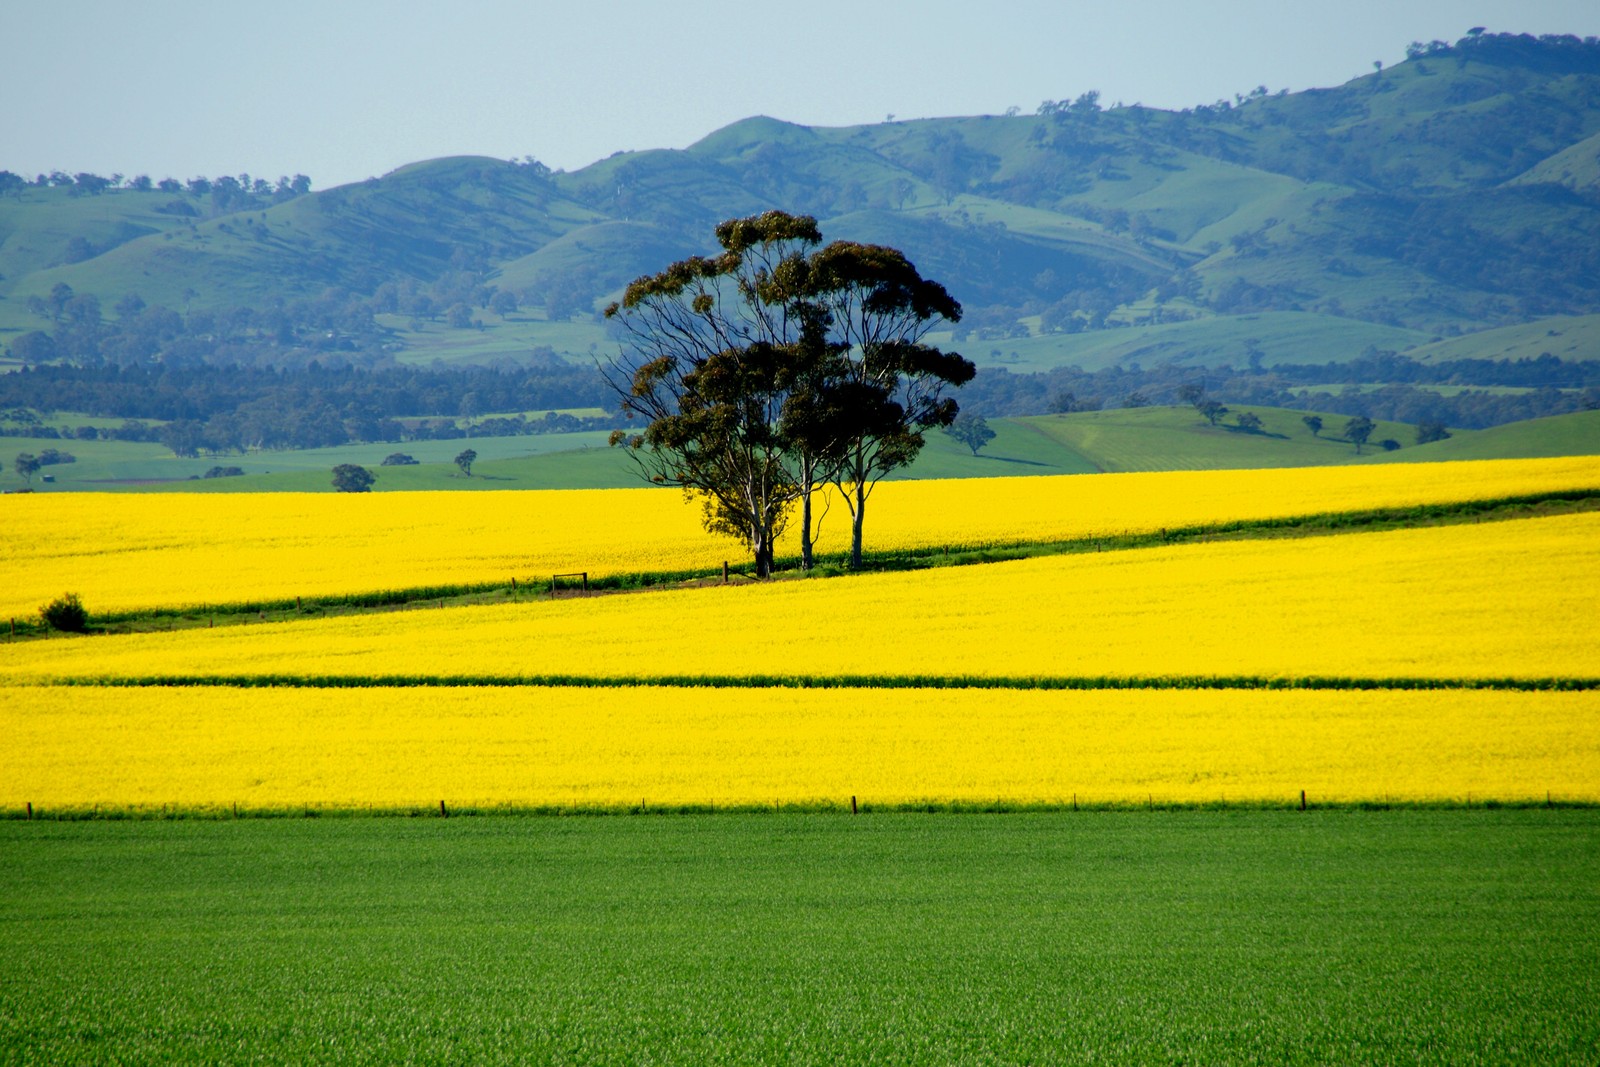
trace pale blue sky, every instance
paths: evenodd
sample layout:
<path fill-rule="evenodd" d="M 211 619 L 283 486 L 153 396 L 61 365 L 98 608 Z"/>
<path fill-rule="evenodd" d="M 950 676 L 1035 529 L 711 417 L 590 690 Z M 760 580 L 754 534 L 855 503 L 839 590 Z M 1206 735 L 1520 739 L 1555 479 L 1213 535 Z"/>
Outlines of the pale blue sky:
<path fill-rule="evenodd" d="M 250 5 L 210 0 L 0 0 L 0 167 L 30 176 L 50 169 L 180 177 L 247 172 L 259 178 L 306 172 L 318 189 L 379 175 L 408 162 L 445 155 L 536 156 L 555 168 L 574 169 L 619 150 L 684 146 L 731 121 L 759 113 L 806 124 L 845 125 L 899 117 L 993 113 L 1099 89 L 1104 100 L 1182 108 L 1266 85 L 1271 91 L 1333 85 L 1401 59 L 1410 40 L 1456 39 L 1475 24 L 1497 32 L 1600 34 L 1600 4 L 1590 0 L 1212 0 L 1127 0 L 1098 4 L 1020 0 L 921 3 L 863 0 L 538 3 L 507 0 L 286 0 Z"/>

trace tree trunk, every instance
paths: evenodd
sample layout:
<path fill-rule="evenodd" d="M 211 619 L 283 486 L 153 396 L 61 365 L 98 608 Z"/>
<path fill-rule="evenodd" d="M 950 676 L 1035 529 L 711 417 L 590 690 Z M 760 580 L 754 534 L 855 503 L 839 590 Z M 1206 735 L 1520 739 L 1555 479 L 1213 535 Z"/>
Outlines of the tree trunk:
<path fill-rule="evenodd" d="M 766 579 L 770 577 L 772 569 L 773 552 L 770 538 L 764 534 L 758 534 L 753 540 L 752 547 L 757 579 Z"/>
<path fill-rule="evenodd" d="M 862 565 L 862 551 L 864 512 L 866 500 L 866 488 L 863 481 L 857 481 L 852 487 L 851 495 L 852 531 L 850 566 L 851 570 L 859 570 Z"/>
<path fill-rule="evenodd" d="M 812 489 L 808 486 L 802 489 L 801 561 L 800 565 L 803 572 L 813 568 L 812 515 Z"/>

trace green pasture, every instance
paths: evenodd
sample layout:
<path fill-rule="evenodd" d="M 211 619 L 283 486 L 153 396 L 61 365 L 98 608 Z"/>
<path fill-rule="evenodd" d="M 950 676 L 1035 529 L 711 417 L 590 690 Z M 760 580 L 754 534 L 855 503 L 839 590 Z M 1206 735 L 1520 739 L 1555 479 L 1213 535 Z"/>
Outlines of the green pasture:
<path fill-rule="evenodd" d="M 997 437 L 976 455 L 943 432 L 928 433 L 926 447 L 915 463 L 892 478 L 955 478 L 1193 469 L 1238 469 L 1394 462 L 1600 454 L 1600 412 L 1580 412 L 1476 431 L 1456 430 L 1450 440 L 1417 446 L 1413 425 L 1380 421 L 1360 456 L 1339 435 L 1347 418 L 1324 414 L 1324 429 L 1314 437 L 1297 410 L 1240 406 L 1213 427 L 1190 407 L 1153 407 L 989 420 Z M 54 447 L 78 456 L 78 462 L 44 468 L 56 481 L 46 485 L 37 474 L 32 482 L 37 491 L 331 491 L 331 468 L 341 463 L 360 463 L 379 475 L 374 490 L 466 489 L 623 488 L 645 484 L 621 452 L 608 448 L 604 431 L 381 444 L 182 459 L 155 443 L 0 438 L 0 489 L 24 485 L 9 465 L 17 452 Z M 469 479 L 455 467 L 453 458 L 468 447 L 480 454 Z M 1243 433 L 1234 421 L 1245 410 L 1262 418 L 1262 433 Z M 216 465 L 242 467 L 244 477 L 199 479 L 206 470 Z M 418 459 L 418 466 L 381 467 L 383 458 L 398 451 Z M 1387 437 L 1403 444 L 1398 451 L 1386 453 L 1376 444 Z"/>
<path fill-rule="evenodd" d="M 993 815 L 814 814 L 0 823 L 0 1056 L 15 1063 L 200 1062 L 969 1063 L 1590 1064 L 1600 1038 L 1600 820 L 1594 811 L 1113 812 Z"/>
<path fill-rule="evenodd" d="M 120 190 L 96 196 L 74 196 L 65 188 L 32 188 L 14 196 L 0 197 L 0 297 L 0 343 L 17 333 L 50 328 L 51 324 L 26 312 L 24 294 L 45 295 L 50 285 L 33 284 L 30 275 L 67 264 L 70 239 L 82 236 L 95 251 L 105 252 L 142 237 L 185 230 L 190 220 L 155 210 L 176 198 L 176 194 Z M 98 292 L 108 316 L 119 298 L 138 286 L 126 276 Z"/>
<path fill-rule="evenodd" d="M 1464 359 L 1507 360 L 1535 359 L 1546 353 L 1566 361 L 1600 361 L 1600 315 L 1552 317 L 1463 335 L 1423 345 L 1406 354 L 1413 358 L 1426 363 L 1441 363 Z M 1574 381 L 1570 385 L 1577 386 L 1583 383 Z"/>
<path fill-rule="evenodd" d="M 1301 419 L 1308 413 L 1295 410 L 1235 405 L 1214 427 L 1192 407 L 1152 407 L 1020 418 L 1013 421 L 1091 460 L 1100 471 L 1227 469 L 1332 465 L 1363 461 L 1381 450 L 1376 442 L 1389 437 L 1405 445 L 1392 456 L 1418 461 L 1429 458 L 1424 448 L 1414 446 L 1415 429 L 1404 424 L 1379 421 L 1359 458 L 1352 444 L 1338 437 L 1347 418 L 1324 414 L 1324 429 L 1315 437 Z M 1248 433 L 1236 427 L 1236 416 L 1247 411 L 1255 413 L 1264 423 L 1260 432 Z"/>
<path fill-rule="evenodd" d="M 1403 461 L 1410 459 L 1456 460 L 1600 455 L 1600 411 L 1583 411 L 1511 423 L 1479 431 L 1453 431 L 1450 439 L 1417 447 L 1411 456 L 1406 456 L 1407 449 L 1377 457 L 1382 461 Z"/>
<path fill-rule="evenodd" d="M 640 484 L 620 455 L 609 451 L 605 432 L 588 431 L 576 433 L 350 445 L 320 449 L 290 450 L 189 458 L 176 457 L 161 444 L 111 441 L 54 441 L 24 438 L 0 438 L 0 458 L 6 467 L 0 475 L 0 488 L 16 488 L 25 484 L 10 467 L 16 453 L 54 447 L 77 457 L 77 463 L 46 466 L 32 481 L 36 491 L 332 491 L 331 470 L 341 462 L 365 465 L 380 477 L 375 489 L 456 489 L 605 487 Z M 463 476 L 452 460 L 468 447 L 480 454 L 471 478 Z M 247 475 L 209 480 L 199 477 L 213 466 L 239 466 Z M 398 451 L 419 460 L 416 466 L 382 467 L 383 458 Z M 45 473 L 56 478 L 50 485 L 41 480 Z"/>

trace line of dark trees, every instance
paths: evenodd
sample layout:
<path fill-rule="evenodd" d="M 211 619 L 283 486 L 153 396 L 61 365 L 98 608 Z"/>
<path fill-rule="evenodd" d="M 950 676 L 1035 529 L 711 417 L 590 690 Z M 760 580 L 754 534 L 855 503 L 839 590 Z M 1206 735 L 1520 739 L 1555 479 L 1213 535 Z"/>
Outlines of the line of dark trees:
<path fill-rule="evenodd" d="M 199 364 L 43 365 L 0 376 L 0 436 L 161 441 L 183 448 L 211 452 L 338 445 L 354 441 L 410 441 L 611 429 L 619 419 L 486 414 L 614 405 L 617 398 L 597 369 L 553 359 L 519 369 L 325 366 L 272 367 Z M 963 408 L 990 417 L 1181 403 L 1183 387 L 1199 383 L 1221 404 L 1271 406 L 1413 423 L 1432 422 L 1469 429 L 1600 407 L 1600 361 L 1566 361 L 1547 354 L 1531 360 L 1460 360 L 1428 365 L 1392 352 L 1371 350 L 1349 363 L 1282 364 L 1266 369 L 1119 366 L 1093 372 L 1071 367 L 1030 375 L 986 367 L 961 390 Z M 38 415 L 60 411 L 125 420 L 120 427 L 60 429 L 42 424 Z M 1468 387 L 1451 395 L 1428 386 Z M 1494 391 L 1495 386 L 1533 390 L 1513 393 Z M 171 430 L 142 420 L 180 424 Z"/>
<path fill-rule="evenodd" d="M 276 182 L 242 173 L 238 176 L 196 177 L 182 182 L 170 176 L 157 180 L 145 174 L 127 177 L 120 173 L 104 176 L 89 172 L 68 173 L 60 170 L 38 175 L 31 181 L 9 170 L 0 170 L 0 195 L 20 196 L 29 188 L 65 188 L 70 196 L 97 196 L 125 191 L 172 194 L 176 199 L 155 210 L 174 215 L 199 216 L 202 212 L 197 205 L 204 204 L 210 216 L 263 208 L 303 196 L 311 190 L 312 180 L 304 174 L 279 177 Z"/>
<path fill-rule="evenodd" d="M 64 361 L 84 365 L 141 365 L 155 361 L 174 366 L 217 364 L 287 365 L 319 359 L 369 363 L 386 358 L 381 348 L 388 335 L 374 320 L 370 301 L 346 291 L 330 290 L 318 297 L 292 301 L 273 300 L 266 308 L 236 307 L 179 312 L 161 305 L 149 305 L 137 294 L 127 294 L 107 309 L 96 294 L 75 292 L 68 284 L 58 282 L 46 296 L 28 296 L 24 306 L 46 327 L 19 335 L 8 346 L 12 356 L 26 365 Z"/>
<path fill-rule="evenodd" d="M 64 433 L 41 422 L 38 414 L 62 411 L 126 420 L 116 428 L 77 427 L 64 436 L 162 442 L 181 455 L 273 448 L 327 447 L 353 442 L 395 442 L 610 429 L 620 424 L 617 416 L 577 417 L 551 409 L 605 406 L 615 401 L 597 370 L 558 362 L 512 370 L 477 367 L 459 369 L 322 367 L 280 368 L 197 365 L 78 366 L 69 364 L 34 366 L 0 377 L 0 435 L 57 438 Z M 520 415 L 479 416 L 545 409 L 547 414 L 530 418 Z M 160 420 L 166 425 L 154 426 L 139 420 Z"/>
<path fill-rule="evenodd" d="M 1201 368 L 1167 365 L 1146 369 L 1135 364 L 1088 372 L 1072 366 L 1034 374 L 1014 374 L 1005 369 L 984 369 L 962 391 L 963 406 L 974 413 L 995 417 L 1184 403 L 1181 393 L 1186 386 L 1200 384 L 1210 396 L 1225 404 L 1270 406 L 1416 423 L 1435 422 L 1459 428 L 1482 428 L 1521 420 L 1600 408 L 1600 361 L 1564 361 L 1550 355 L 1512 361 L 1464 360 L 1428 365 L 1391 352 L 1379 352 L 1348 363 L 1278 365 L 1269 369 Z M 1429 386 L 1466 386 L 1460 392 L 1444 393 Z M 1494 392 L 1494 386 L 1530 389 L 1526 392 Z"/>
<path fill-rule="evenodd" d="M 326 367 L 314 363 L 298 368 L 197 365 L 82 366 L 67 364 L 32 366 L 0 377 L 0 408 L 30 408 L 40 412 L 71 411 L 100 417 L 168 420 L 203 419 L 260 405 L 311 408 L 331 407 L 342 413 L 374 418 L 392 418 L 442 415 L 472 417 L 492 413 L 610 405 L 614 399 L 596 369 L 562 362 L 510 369 L 475 366 L 455 368 L 401 367 L 370 369 L 346 366 Z"/>

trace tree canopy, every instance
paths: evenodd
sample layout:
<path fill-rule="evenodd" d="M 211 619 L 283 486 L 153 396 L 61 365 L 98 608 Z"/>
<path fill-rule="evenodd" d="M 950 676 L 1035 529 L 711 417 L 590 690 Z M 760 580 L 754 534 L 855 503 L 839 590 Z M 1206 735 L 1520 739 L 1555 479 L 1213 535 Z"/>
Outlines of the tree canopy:
<path fill-rule="evenodd" d="M 377 477 L 371 471 L 357 464 L 344 463 L 333 467 L 332 483 L 337 491 L 355 493 L 370 491 Z"/>
<path fill-rule="evenodd" d="M 613 434 L 653 482 L 680 486 L 703 501 L 708 528 L 738 536 L 750 546 L 759 576 L 770 574 L 775 543 L 797 502 L 801 504 L 802 566 L 810 566 L 813 537 L 812 493 L 831 481 L 843 491 L 852 513 L 852 565 L 859 566 L 865 504 L 880 476 L 915 459 L 928 428 L 949 425 L 958 407 L 943 391 L 972 379 L 975 369 L 965 358 L 921 343 L 928 329 L 940 320 L 958 321 L 961 308 L 940 284 L 923 278 L 900 251 L 882 246 L 837 241 L 823 247 L 815 218 L 774 211 L 724 222 L 715 229 L 721 255 L 689 257 L 632 283 L 605 315 L 620 321 L 629 340 L 608 375 L 626 416 L 644 421 L 643 430 Z"/>

